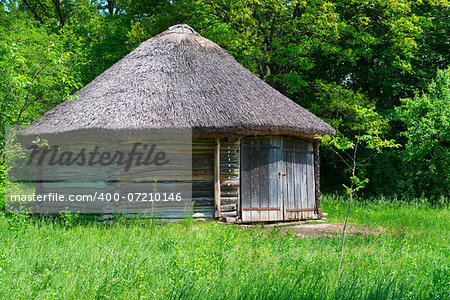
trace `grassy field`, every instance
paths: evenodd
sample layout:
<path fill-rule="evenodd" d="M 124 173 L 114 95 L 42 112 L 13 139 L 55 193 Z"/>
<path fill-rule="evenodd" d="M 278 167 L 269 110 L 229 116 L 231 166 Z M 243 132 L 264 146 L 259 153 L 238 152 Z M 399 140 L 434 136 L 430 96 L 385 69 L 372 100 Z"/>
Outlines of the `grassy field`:
<path fill-rule="evenodd" d="M 87 221 L 73 223 L 68 216 L 65 221 L 29 220 L 18 217 L 0 216 L 0 298 L 76 299 L 109 298 L 134 299 L 138 298 L 153 299 L 205 298 L 222 299 L 285 299 L 289 298 L 306 299 L 450 299 L 450 211 L 448 207 L 435 208 L 418 202 L 395 204 L 385 199 L 356 201 L 350 220 L 352 224 L 383 228 L 386 233 L 378 235 L 354 235 L 348 236 L 342 274 L 338 275 L 339 237 L 315 237 L 301 238 L 287 232 L 283 233 L 278 229 L 247 228 L 213 223 L 192 223 L 189 219 L 180 224 L 161 225 L 150 220 L 120 221 L 110 224 Z M 322 198 L 323 208 L 329 215 L 328 222 L 343 222 L 346 205 L 340 197 L 327 195 Z"/>

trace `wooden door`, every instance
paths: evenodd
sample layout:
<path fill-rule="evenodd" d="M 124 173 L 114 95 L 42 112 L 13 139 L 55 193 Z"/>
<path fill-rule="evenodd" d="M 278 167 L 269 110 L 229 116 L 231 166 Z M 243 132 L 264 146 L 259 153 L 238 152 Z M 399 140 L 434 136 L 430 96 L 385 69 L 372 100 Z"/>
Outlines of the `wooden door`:
<path fill-rule="evenodd" d="M 274 221 L 283 220 L 283 213 L 282 188 L 278 173 L 282 169 L 283 159 L 281 148 L 282 141 L 281 137 L 261 137 L 257 138 L 248 138 L 243 140 L 241 147 L 241 207 L 242 219 L 244 222 L 261 221 Z"/>
<path fill-rule="evenodd" d="M 284 207 L 284 220 L 299 220 L 312 218 L 315 210 L 314 188 L 313 151 L 311 144 L 300 140 L 285 138 L 283 141 L 283 150 L 285 170 L 285 174 Z"/>
<path fill-rule="evenodd" d="M 247 222 L 291 220 L 299 220 L 313 217 L 315 207 L 314 192 L 313 153 L 311 144 L 300 140 L 282 137 L 256 137 L 243 139 L 241 147 L 241 211 L 242 221 Z"/>

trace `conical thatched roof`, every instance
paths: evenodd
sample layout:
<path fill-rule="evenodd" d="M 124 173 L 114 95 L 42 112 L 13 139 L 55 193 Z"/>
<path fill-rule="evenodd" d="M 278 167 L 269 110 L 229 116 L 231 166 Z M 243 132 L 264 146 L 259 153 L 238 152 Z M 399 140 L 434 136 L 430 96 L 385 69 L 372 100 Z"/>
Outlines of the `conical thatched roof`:
<path fill-rule="evenodd" d="M 224 50 L 211 41 L 201 36 L 187 25 L 177 25 L 145 42 L 77 92 L 82 97 L 67 101 L 49 111 L 31 125 L 24 135 L 65 135 L 71 131 L 97 130 L 110 133 L 141 134 L 150 129 L 179 128 L 192 128 L 194 136 L 222 136 L 282 134 L 296 136 L 311 137 L 315 134 L 334 134 L 334 129 L 317 117 L 278 92 L 241 65 Z"/>

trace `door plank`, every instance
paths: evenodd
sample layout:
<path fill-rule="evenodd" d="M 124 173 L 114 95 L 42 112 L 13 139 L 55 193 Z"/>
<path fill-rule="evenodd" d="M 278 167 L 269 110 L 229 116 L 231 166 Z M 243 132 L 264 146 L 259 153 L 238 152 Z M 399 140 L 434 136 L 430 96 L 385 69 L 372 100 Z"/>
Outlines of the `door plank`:
<path fill-rule="evenodd" d="M 269 153 L 269 207 L 279 207 L 281 211 L 269 211 L 269 220 L 283 220 L 282 202 L 281 195 L 280 183 L 280 179 L 278 174 L 281 169 L 282 163 L 281 139 L 278 137 L 272 137 L 270 140 L 271 145 L 275 147 Z"/>
<path fill-rule="evenodd" d="M 301 156 L 305 154 L 298 152 L 297 151 L 294 155 L 295 159 L 294 158 L 295 164 L 294 162 L 295 182 L 294 192 L 295 196 L 295 208 L 293 209 L 302 209 L 301 192 L 301 184 L 302 186 L 301 178 L 302 174 L 301 157 Z M 297 219 L 301 219 L 302 217 L 302 213 L 301 211 L 297 211 L 296 213 L 295 211 L 295 218 Z M 295 149 L 297 150 L 302 148 L 302 145 L 298 143 L 295 143 Z"/>
<path fill-rule="evenodd" d="M 269 161 L 270 151 L 273 151 L 273 149 L 265 146 L 270 146 L 270 141 L 271 141 L 270 137 L 260 138 L 260 143 L 259 154 L 260 152 L 259 161 L 259 180 L 258 184 L 259 196 L 259 204 L 261 208 L 266 208 L 271 206 L 269 201 L 270 195 L 269 190 L 270 186 L 269 177 Z M 265 210 L 261 210 L 260 215 L 261 221 L 270 221 L 269 215 L 269 211 Z"/>
<path fill-rule="evenodd" d="M 313 158 L 313 154 L 307 154 L 307 162 L 308 172 L 307 177 L 308 197 L 308 204 L 307 208 L 314 208 L 315 204 L 314 197 L 315 193 L 314 184 L 314 173 Z M 313 150 L 311 144 L 308 144 L 308 150 Z M 313 213 L 311 212 L 310 213 L 309 211 L 308 216 L 310 219 L 313 215 Z"/>
<path fill-rule="evenodd" d="M 250 196 L 251 198 L 251 147 L 247 146 L 242 146 L 241 151 L 242 154 L 241 159 L 241 186 L 242 184 L 241 191 L 241 207 L 251 207 Z M 251 212 L 242 211 L 242 221 L 251 221 Z"/>
<path fill-rule="evenodd" d="M 252 147 L 251 158 L 251 194 L 250 207 L 260 207 L 259 198 L 259 190 L 260 170 L 259 166 L 260 156 L 260 152 L 258 147 Z M 251 211 L 251 221 L 260 221 L 260 211 Z M 252 141 L 255 146 L 259 146 L 259 140 L 256 139 Z"/>

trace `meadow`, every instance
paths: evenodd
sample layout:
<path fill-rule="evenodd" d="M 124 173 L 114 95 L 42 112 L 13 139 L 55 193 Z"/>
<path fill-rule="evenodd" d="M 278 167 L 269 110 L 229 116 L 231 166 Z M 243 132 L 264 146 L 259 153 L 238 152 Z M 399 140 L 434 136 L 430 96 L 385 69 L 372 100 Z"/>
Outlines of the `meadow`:
<path fill-rule="evenodd" d="M 27 218 L 23 215 L 7 216 L 1 212 L 0 219 L 0 298 L 5 299 L 122 299 L 182 299 L 187 298 L 214 299 L 450 299 L 450 211 L 448 205 L 433 206 L 419 200 L 407 202 L 379 199 L 356 199 L 349 223 L 383 230 L 381 234 L 356 234 L 347 236 L 342 273 L 337 273 L 340 245 L 339 235 L 329 237 L 313 236 L 300 238 L 289 231 L 284 232 L 278 227 L 264 228 L 260 227 L 244 228 L 234 225 L 225 225 L 214 222 L 197 223 L 189 219 L 177 224 L 165 224 L 147 219 L 126 220 L 118 219 L 112 222 L 101 222 L 76 218 L 70 214 L 58 219 Z M 345 198 L 334 195 L 323 195 L 322 200 L 323 210 L 328 213 L 328 222 L 343 222 L 346 211 Z"/>

